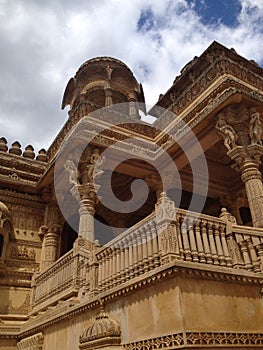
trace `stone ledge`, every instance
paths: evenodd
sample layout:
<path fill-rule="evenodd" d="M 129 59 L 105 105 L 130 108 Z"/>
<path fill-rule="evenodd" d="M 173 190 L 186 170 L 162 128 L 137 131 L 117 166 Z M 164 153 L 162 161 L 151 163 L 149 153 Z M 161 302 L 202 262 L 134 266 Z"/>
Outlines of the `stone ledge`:
<path fill-rule="evenodd" d="M 98 292 L 94 297 L 85 296 L 81 301 L 75 298 L 71 300 L 61 301 L 55 306 L 47 306 L 46 310 L 35 316 L 32 315 L 28 322 L 22 327 L 20 336 L 25 337 L 43 330 L 51 325 L 61 322 L 66 319 L 83 313 L 98 307 L 102 303 L 106 303 L 113 300 L 132 293 L 138 290 L 167 279 L 178 276 L 185 276 L 189 278 L 198 278 L 215 281 L 226 281 L 232 283 L 246 284 L 255 285 L 261 288 L 263 281 L 263 273 L 258 274 L 244 270 L 239 270 L 232 268 L 213 266 L 182 261 L 175 261 L 161 266 L 147 273 L 141 275 L 133 279 L 102 293 Z"/>

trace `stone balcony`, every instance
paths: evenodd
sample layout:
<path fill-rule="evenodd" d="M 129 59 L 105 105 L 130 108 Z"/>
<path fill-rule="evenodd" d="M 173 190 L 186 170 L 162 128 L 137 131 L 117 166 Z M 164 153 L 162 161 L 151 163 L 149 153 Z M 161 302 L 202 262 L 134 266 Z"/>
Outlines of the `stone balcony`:
<path fill-rule="evenodd" d="M 115 292 L 133 281 L 147 284 L 147 279 L 158 278 L 159 274 L 167 273 L 169 269 L 173 268 L 175 273 L 179 274 L 186 271 L 194 276 L 217 280 L 240 281 L 247 283 L 255 283 L 261 287 L 263 279 L 263 229 L 236 225 L 229 213 L 222 211 L 222 215 L 218 218 L 174 208 L 173 204 L 167 197 L 167 202 L 157 203 L 156 210 L 150 215 L 140 222 L 128 229 L 104 246 L 100 247 L 81 238 L 77 239 L 72 250 L 63 256 L 46 270 L 35 275 L 33 282 L 32 308 L 31 316 L 54 305 L 63 300 L 88 298 L 92 299 Z"/>

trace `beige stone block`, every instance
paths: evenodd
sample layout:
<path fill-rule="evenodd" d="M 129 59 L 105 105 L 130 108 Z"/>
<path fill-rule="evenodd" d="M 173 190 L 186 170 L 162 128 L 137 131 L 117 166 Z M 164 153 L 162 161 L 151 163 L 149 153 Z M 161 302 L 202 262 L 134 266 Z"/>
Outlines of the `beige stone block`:
<path fill-rule="evenodd" d="M 185 328 L 186 330 L 205 331 L 230 331 L 242 332 L 244 329 L 249 332 L 257 331 L 261 332 L 259 320 L 262 316 L 262 305 L 258 287 L 254 287 L 233 283 L 221 282 L 204 280 L 186 279 L 180 279 L 181 291 L 181 297 Z"/>
<path fill-rule="evenodd" d="M 158 335 L 169 334 L 179 331 L 183 328 L 183 322 L 180 303 L 180 291 L 178 286 L 176 286 L 173 280 L 168 280 L 166 281 L 137 292 L 128 298 L 125 307 L 125 312 L 127 319 L 126 328 L 126 332 L 122 330 L 122 340 L 125 342 L 141 339 L 151 338 Z M 121 328 L 123 324 L 125 324 L 124 320 L 121 320 Z"/>

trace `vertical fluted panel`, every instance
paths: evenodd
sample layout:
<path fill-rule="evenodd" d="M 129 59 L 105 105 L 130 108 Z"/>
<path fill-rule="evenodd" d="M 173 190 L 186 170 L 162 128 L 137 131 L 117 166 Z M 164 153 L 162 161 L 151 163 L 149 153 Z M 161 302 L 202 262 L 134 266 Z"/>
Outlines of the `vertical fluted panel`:
<path fill-rule="evenodd" d="M 219 262 L 221 266 L 225 266 L 226 264 L 225 259 L 221 242 L 219 228 L 220 225 L 217 223 L 215 223 L 214 226 L 214 233 L 215 239 L 216 249 L 218 253 L 218 256 Z"/>
<path fill-rule="evenodd" d="M 185 258 L 186 261 L 192 261 L 192 259 L 190 247 L 188 235 L 186 221 L 183 217 L 182 219 L 181 226 L 181 233 L 182 237 L 183 247 Z"/>
<path fill-rule="evenodd" d="M 216 248 L 214 235 L 213 228 L 213 223 L 208 221 L 207 224 L 208 229 L 208 233 L 209 243 L 211 251 L 213 262 L 215 265 L 219 265 L 219 261 L 217 252 Z"/>
<path fill-rule="evenodd" d="M 196 239 L 198 254 L 200 261 L 200 263 L 204 263 L 206 262 L 205 255 L 204 251 L 203 244 L 201 236 L 201 231 L 200 224 L 201 224 L 200 220 L 197 220 L 195 223 L 195 231 Z"/>
<path fill-rule="evenodd" d="M 201 229 L 203 242 L 205 254 L 206 259 L 208 264 L 212 264 L 213 263 L 212 256 L 211 251 L 210 253 L 210 248 L 208 240 L 207 223 L 205 220 L 202 220 L 201 223 Z"/>
<path fill-rule="evenodd" d="M 199 262 L 199 260 L 197 252 L 197 248 L 195 239 L 195 235 L 193 225 L 193 220 L 192 218 L 188 218 L 187 220 L 188 230 L 190 244 L 190 248 L 192 257 L 192 261 L 195 262 Z"/>
<path fill-rule="evenodd" d="M 219 230 L 222 244 L 223 253 L 225 258 L 226 264 L 226 266 L 231 267 L 232 267 L 232 262 L 229 251 L 227 243 L 226 234 L 226 225 L 224 224 L 220 224 Z"/>

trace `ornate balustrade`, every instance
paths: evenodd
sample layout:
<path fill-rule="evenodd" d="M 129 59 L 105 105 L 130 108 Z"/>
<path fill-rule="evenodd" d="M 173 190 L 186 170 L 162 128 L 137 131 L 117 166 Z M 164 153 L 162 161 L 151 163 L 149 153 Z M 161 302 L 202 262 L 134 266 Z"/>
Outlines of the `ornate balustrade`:
<path fill-rule="evenodd" d="M 226 229 L 227 224 L 225 222 L 218 218 L 202 214 L 194 213 L 180 209 L 176 210 L 176 217 L 175 222 L 173 225 L 175 239 L 177 243 L 179 252 L 179 259 L 192 262 L 208 264 L 210 265 L 232 267 L 233 265 L 228 245 L 228 239 Z"/>
<path fill-rule="evenodd" d="M 236 225 L 228 218 L 232 216 L 225 211 L 224 217 L 218 218 L 202 214 L 195 213 L 180 209 L 170 210 L 171 220 L 162 219 L 160 215 L 160 208 L 157 210 L 140 222 L 125 231 L 103 247 L 97 247 L 92 243 L 81 238 L 76 241 L 73 249 L 62 257 L 45 271 L 35 276 L 33 283 L 33 300 L 32 304 L 34 313 L 51 305 L 62 299 L 64 300 L 77 295 L 81 296 L 80 289 L 83 290 L 83 295 L 93 296 L 111 289 L 141 275 L 159 267 L 177 260 L 187 262 L 191 268 L 194 263 L 205 268 L 223 269 L 241 269 L 256 273 L 263 273 L 263 229 Z"/>
<path fill-rule="evenodd" d="M 33 289 L 32 306 L 34 312 L 56 303 L 59 300 L 63 300 L 73 296 L 77 296 L 80 288 L 86 283 L 86 273 L 89 257 L 85 252 L 78 251 L 76 252 L 73 248 L 49 267 L 48 269 L 35 275 L 32 284 Z"/>
<path fill-rule="evenodd" d="M 155 212 L 145 219 L 124 232 L 106 245 L 97 253 L 98 269 L 98 287 L 100 291 L 104 291 L 131 279 L 147 271 L 151 270 L 160 265 L 160 261 L 158 237 L 155 216 Z"/>
<path fill-rule="evenodd" d="M 263 229 L 261 228 L 249 227 L 245 226 L 233 225 L 228 235 L 228 243 L 229 247 L 233 260 L 233 265 L 238 268 L 242 268 L 250 271 L 259 272 L 263 272 Z"/>

